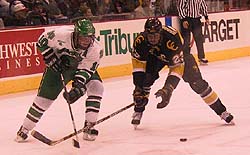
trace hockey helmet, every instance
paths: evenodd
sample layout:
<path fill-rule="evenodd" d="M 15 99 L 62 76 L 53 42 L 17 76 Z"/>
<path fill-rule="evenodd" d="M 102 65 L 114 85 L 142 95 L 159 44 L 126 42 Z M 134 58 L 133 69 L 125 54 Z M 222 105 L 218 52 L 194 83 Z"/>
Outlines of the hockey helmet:
<path fill-rule="evenodd" d="M 74 31 L 80 35 L 85 36 L 90 36 L 95 35 L 95 29 L 91 21 L 87 19 L 80 19 L 82 20 L 78 20 L 75 24 L 75 26 Z"/>
<path fill-rule="evenodd" d="M 144 30 L 148 43 L 152 45 L 156 45 L 160 43 L 161 37 L 162 24 L 158 18 L 148 18 L 144 26 Z"/>
<path fill-rule="evenodd" d="M 161 21 L 157 18 L 148 18 L 144 26 L 144 31 L 150 33 L 159 33 L 162 29 L 162 25 Z"/>
<path fill-rule="evenodd" d="M 95 37 L 95 29 L 91 21 L 87 19 L 81 19 L 76 22 L 74 26 L 74 41 L 77 49 L 78 48 L 86 50 L 91 44 L 92 44 Z"/>

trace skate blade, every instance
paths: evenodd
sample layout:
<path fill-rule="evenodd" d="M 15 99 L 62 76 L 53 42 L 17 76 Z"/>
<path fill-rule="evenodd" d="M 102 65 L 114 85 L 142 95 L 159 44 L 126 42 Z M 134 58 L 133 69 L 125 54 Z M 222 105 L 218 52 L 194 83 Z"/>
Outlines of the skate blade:
<path fill-rule="evenodd" d="M 83 140 L 90 141 L 95 141 L 96 137 L 97 136 L 86 134 L 83 135 Z"/>
<path fill-rule="evenodd" d="M 236 124 L 233 120 L 228 123 L 227 124 L 227 125 L 232 126 L 236 125 Z"/>
<path fill-rule="evenodd" d="M 23 138 L 17 135 L 17 136 L 14 140 L 15 142 L 20 143 L 26 143 L 27 141 L 27 139 L 24 140 Z"/>
<path fill-rule="evenodd" d="M 134 130 L 137 130 L 138 125 L 132 125 L 134 126 Z"/>
<path fill-rule="evenodd" d="M 202 66 L 207 66 L 209 64 L 207 63 L 199 63 L 201 67 Z"/>

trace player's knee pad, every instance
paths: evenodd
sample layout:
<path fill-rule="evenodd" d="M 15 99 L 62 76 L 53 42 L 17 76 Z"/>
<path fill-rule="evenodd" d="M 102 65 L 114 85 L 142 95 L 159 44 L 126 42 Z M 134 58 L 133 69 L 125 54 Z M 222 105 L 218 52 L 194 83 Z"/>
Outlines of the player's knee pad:
<path fill-rule="evenodd" d="M 189 83 L 191 87 L 197 94 L 201 94 L 205 91 L 206 91 L 209 86 L 207 82 L 205 80 L 201 79 L 200 80 L 194 81 Z"/>
<path fill-rule="evenodd" d="M 103 83 L 101 81 L 97 80 L 93 80 L 89 81 L 86 85 L 87 91 L 87 96 L 97 96 L 102 97 L 103 95 L 104 90 Z"/>
<path fill-rule="evenodd" d="M 159 73 L 149 74 L 148 73 L 145 75 L 145 79 L 143 85 L 147 87 L 151 87 L 154 83 L 159 77 Z"/>
<path fill-rule="evenodd" d="M 199 80 L 202 80 L 202 76 L 198 66 L 192 54 L 188 54 L 188 56 L 184 56 L 185 65 L 184 68 L 183 80 L 186 82 L 190 83 L 195 82 Z"/>

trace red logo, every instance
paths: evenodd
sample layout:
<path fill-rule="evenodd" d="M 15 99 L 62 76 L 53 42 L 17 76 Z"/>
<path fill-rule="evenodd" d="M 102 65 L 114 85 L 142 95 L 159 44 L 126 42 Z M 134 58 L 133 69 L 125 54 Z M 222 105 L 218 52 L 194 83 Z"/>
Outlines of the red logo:
<path fill-rule="evenodd" d="M 37 49 L 36 47 L 36 43 L 40 34 L 45 30 L 40 28 L 40 29 L 23 30 L 3 31 L 0 32 L 0 78 L 9 77 L 34 74 L 43 72 L 45 66 L 40 53 Z"/>

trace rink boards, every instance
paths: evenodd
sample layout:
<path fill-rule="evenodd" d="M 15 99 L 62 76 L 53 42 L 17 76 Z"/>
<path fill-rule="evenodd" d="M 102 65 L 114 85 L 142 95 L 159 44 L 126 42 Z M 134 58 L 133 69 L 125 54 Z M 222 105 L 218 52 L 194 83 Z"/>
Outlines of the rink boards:
<path fill-rule="evenodd" d="M 17 92 L 35 89 L 38 88 L 42 73 L 44 69 L 44 64 L 41 56 L 35 45 L 40 34 L 45 30 L 51 30 L 56 28 L 59 26 L 51 26 L 49 27 L 30 28 L 22 29 L 16 29 L 0 31 L 0 95 Z M 250 23 L 246 17 L 250 15 L 250 11 L 242 11 L 238 12 L 233 12 L 210 14 L 210 25 L 203 25 L 204 43 L 206 55 L 210 62 L 241 57 L 250 56 L 250 44 L 248 27 Z M 127 75 L 130 75 L 132 70 L 130 55 L 130 50 L 132 47 L 133 40 L 139 32 L 143 31 L 143 27 L 146 19 L 139 19 L 137 20 L 117 21 L 113 22 L 95 23 L 97 40 L 99 40 L 104 50 L 104 56 L 99 69 L 100 74 L 103 79 L 108 78 Z M 178 29 L 179 25 L 178 17 L 163 17 L 159 19 L 164 23 L 172 26 Z M 196 49 L 194 44 L 192 51 L 196 56 Z M 66 28 L 72 29 L 73 25 L 65 25 Z"/>

